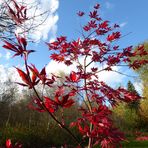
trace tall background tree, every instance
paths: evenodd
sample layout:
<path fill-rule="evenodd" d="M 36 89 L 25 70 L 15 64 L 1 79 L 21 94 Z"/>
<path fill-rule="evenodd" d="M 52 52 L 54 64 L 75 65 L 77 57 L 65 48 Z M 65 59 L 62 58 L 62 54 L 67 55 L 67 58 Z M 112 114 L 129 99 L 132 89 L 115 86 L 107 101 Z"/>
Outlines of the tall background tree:
<path fill-rule="evenodd" d="M 129 103 L 128 102 L 128 106 L 131 110 L 135 110 L 137 113 L 139 110 L 140 104 L 140 100 L 135 100 L 137 101 L 133 101 Z M 135 94 L 139 95 L 134 86 L 132 82 L 130 81 L 128 81 L 127 88 L 128 91 L 133 93 L 137 93 Z"/>
<path fill-rule="evenodd" d="M 140 114 L 141 112 L 142 121 L 144 121 L 140 124 L 142 125 L 143 122 L 143 126 L 144 127 L 146 127 L 148 124 L 148 105 L 147 107 L 148 103 L 148 65 L 142 65 L 144 66 L 140 66 L 142 67 L 134 71 L 137 72 L 139 75 L 139 77 L 142 83 L 143 87 L 142 92 L 143 98 L 140 103 L 140 107 L 141 109 Z M 148 55 L 144 55 L 146 56 L 138 56 L 134 58 L 131 59 L 134 60 L 135 60 L 135 58 L 138 60 L 143 60 L 144 58 L 144 60 L 148 59 Z M 145 48 L 146 52 L 148 52 L 148 41 L 145 41 L 144 44 L 144 46 L 139 45 L 141 46 L 141 48 Z M 134 50 L 137 51 L 138 48 L 136 46 Z"/>
<path fill-rule="evenodd" d="M 141 67 L 137 69 L 133 69 L 138 75 L 138 81 L 141 81 L 139 84 L 139 86 L 141 86 L 140 84 L 141 82 L 142 84 L 142 97 L 140 100 L 137 100 L 133 102 L 127 103 L 120 103 L 118 104 L 120 105 L 113 109 L 114 114 L 113 115 L 113 119 L 115 120 L 115 124 L 118 124 L 116 125 L 122 128 L 120 129 L 127 130 L 138 130 L 136 129 L 147 131 L 148 119 L 148 105 L 147 107 L 148 101 L 148 65 L 142 65 Z M 136 52 L 139 52 L 139 48 L 142 50 L 146 49 L 145 50 L 147 53 L 148 51 L 148 43 L 147 41 L 143 43 L 145 44 L 140 44 L 136 47 L 132 49 Z M 148 58 L 148 57 L 145 52 L 145 55 L 142 55 L 144 56 L 139 55 L 135 57 L 130 58 L 131 62 L 132 62 L 135 60 L 147 60 Z M 132 82 L 130 80 L 127 85 L 128 92 L 129 91 L 138 94 Z"/>
<path fill-rule="evenodd" d="M 138 127 L 140 120 L 139 121 L 140 117 L 140 103 L 141 99 L 140 98 L 138 99 L 137 100 L 125 103 L 126 102 L 120 102 L 117 104 L 119 105 L 114 108 L 113 109 L 113 117 L 112 115 L 115 124 L 122 130 L 125 131 L 133 131 Z M 132 82 L 130 81 L 128 81 L 127 86 L 127 90 L 132 93 L 139 95 L 134 86 Z"/>
<path fill-rule="evenodd" d="M 17 89 L 15 84 L 14 86 L 14 84 L 9 78 L 7 81 L 3 82 L 0 83 L 0 114 L 1 116 L 0 125 L 4 125 L 5 124 L 6 126 L 9 124 L 10 116 L 11 118 L 12 108 L 13 103 L 16 101 Z"/>

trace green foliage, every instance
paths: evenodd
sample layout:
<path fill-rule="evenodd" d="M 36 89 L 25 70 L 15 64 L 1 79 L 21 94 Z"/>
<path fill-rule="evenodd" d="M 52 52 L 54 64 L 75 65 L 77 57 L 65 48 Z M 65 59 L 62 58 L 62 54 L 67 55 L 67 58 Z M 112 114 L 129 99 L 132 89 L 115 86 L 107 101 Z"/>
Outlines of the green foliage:
<path fill-rule="evenodd" d="M 44 132 L 40 133 L 39 129 L 35 128 L 37 129 L 31 129 L 20 127 L 6 127 L 8 128 L 3 128 L 1 131 L 1 133 L 2 137 L 0 141 L 0 145 L 4 145 L 4 144 L 6 140 L 6 139 L 11 138 L 14 143 L 17 142 L 19 142 L 23 144 L 23 147 L 28 148 L 32 146 L 37 147 L 35 148 L 39 148 L 50 144 L 50 140 L 47 140 L 47 138 L 48 138 L 46 133 L 43 134 L 43 133 Z M 41 135 L 42 134 L 44 135 Z"/>
<path fill-rule="evenodd" d="M 140 102 L 139 107 L 140 105 L 140 114 L 141 122 L 140 126 L 143 128 L 148 129 L 148 104 L 147 106 L 148 102 L 148 64 L 143 66 L 142 67 L 135 71 L 136 72 L 138 73 L 140 78 L 142 82 L 143 87 L 143 91 L 142 94 L 143 98 Z M 147 60 L 148 59 L 148 55 L 147 55 L 140 57 L 141 56 L 134 57 L 139 60 L 139 59 L 143 59 Z M 144 47 L 148 53 L 148 41 L 147 41 L 145 42 L 144 43 Z M 136 52 L 137 48 L 136 46 L 134 50 L 135 50 Z M 133 58 L 130 60 L 134 60 Z"/>
<path fill-rule="evenodd" d="M 148 99 L 146 98 L 144 98 L 140 103 L 140 108 L 141 108 L 140 112 L 141 118 L 141 127 L 147 130 L 145 131 L 148 131 Z"/>
<path fill-rule="evenodd" d="M 136 100 L 138 101 L 134 101 L 129 103 L 123 103 L 119 102 L 119 105 L 114 108 L 113 109 L 113 115 L 112 117 L 116 126 L 120 128 L 121 130 L 126 131 L 133 131 L 138 128 L 141 127 L 141 119 L 140 110 L 141 112 L 140 105 L 140 100 Z M 128 92 L 129 91 L 135 93 L 138 95 L 138 93 L 135 88 L 131 81 L 129 81 L 127 85 Z"/>
<path fill-rule="evenodd" d="M 148 146 L 148 141 L 130 141 L 128 142 L 123 142 L 122 145 L 123 148 L 147 148 Z"/>
<path fill-rule="evenodd" d="M 28 108 L 28 104 L 30 103 L 31 99 L 34 95 L 34 93 L 30 91 L 24 90 L 23 89 L 22 93 L 17 96 L 18 93 L 11 81 L 9 81 L 4 83 L 4 90 L 3 92 L 1 88 L 0 112 L 0 146 L 5 145 L 5 143 L 6 139 L 10 138 L 11 139 L 13 143 L 18 142 L 22 143 L 24 148 L 29 148 L 33 146 L 36 148 L 42 148 L 56 146 L 56 147 L 60 147 L 63 143 L 64 142 L 68 144 L 73 146 L 76 145 L 71 137 L 58 126 L 50 117 L 47 113 L 40 113 L 36 111 L 32 110 Z M 68 127 L 71 122 L 76 120 L 79 116 L 79 113 L 77 109 L 79 105 L 76 101 L 76 103 L 72 108 L 63 110 L 59 110 L 55 115 L 58 119 L 62 121 L 62 116 L 65 120 L 65 125 Z M 80 139 L 83 137 L 77 132 L 79 131 L 75 127 L 70 130 Z M 56 85 L 55 88 L 50 89 L 46 90 L 45 88 L 46 93 L 48 93 L 51 98 L 57 87 Z M 42 89 L 41 91 L 38 87 L 38 91 L 41 95 Z M 62 83 L 62 79 L 57 83 L 61 84 Z M 60 76 L 64 75 L 64 73 L 60 73 Z M 21 97 L 20 101 L 18 98 L 21 96 Z M 61 113 L 62 111 L 62 115 L 61 117 Z"/>
<path fill-rule="evenodd" d="M 135 110 L 138 114 L 138 112 L 140 108 L 140 100 L 136 100 L 135 102 L 135 100 L 127 104 L 130 109 L 133 110 Z M 131 81 L 128 81 L 127 88 L 128 91 L 131 92 L 135 93 L 135 94 L 139 95 Z"/>
<path fill-rule="evenodd" d="M 69 135 L 62 129 L 52 120 L 46 120 L 47 117 L 45 113 L 40 119 L 40 114 L 37 115 L 38 119 L 37 118 L 33 118 L 33 113 L 32 116 L 32 122 L 28 127 L 27 121 L 26 123 L 22 122 L 17 123 L 17 121 L 11 125 L 11 120 L 10 123 L 7 127 L 1 127 L 0 132 L 0 145 L 4 145 L 6 140 L 6 139 L 10 138 L 14 143 L 19 141 L 19 142 L 23 144 L 23 147 L 28 148 L 32 147 L 33 146 L 36 148 L 46 147 L 50 147 L 55 146 L 60 147 L 63 143 L 63 141 L 69 145 L 73 145 L 74 146 L 75 144 Z M 76 134 L 77 137 L 82 138 L 81 136 L 75 128 L 71 130 Z M 71 112 L 73 114 L 75 113 L 72 109 Z M 24 115 L 23 113 L 22 116 Z"/>
<path fill-rule="evenodd" d="M 146 98 L 148 98 L 148 64 L 146 65 L 144 65 L 137 70 L 135 71 L 139 74 L 141 81 L 142 79 L 143 89 L 143 96 Z M 136 59 L 140 60 L 143 59 L 147 60 L 148 59 L 148 55 L 143 56 L 142 57 L 140 56 L 135 56 L 137 57 L 130 59 L 132 60 Z M 145 42 L 144 43 L 144 47 L 148 53 L 148 41 L 147 41 Z M 137 50 L 137 48 L 136 46 L 134 50 Z"/>
<path fill-rule="evenodd" d="M 29 96 L 25 95 L 26 99 L 24 99 L 12 105 L 11 116 L 9 122 L 7 126 L 4 124 L 0 126 L 0 146 L 5 144 L 6 139 L 10 138 L 13 142 L 13 143 L 18 142 L 18 141 L 22 143 L 24 148 L 29 148 L 33 146 L 36 148 L 57 146 L 58 147 L 62 145 L 63 141 L 68 144 L 71 145 L 75 145 L 75 144 L 70 136 L 62 129 L 50 118 L 48 114 L 44 113 L 41 114 L 35 111 L 31 110 L 27 108 Z M 75 106 L 74 106 L 70 109 L 65 110 L 63 113 L 64 118 L 66 117 L 65 123 L 68 127 L 69 122 L 76 119 L 79 115 L 78 116 L 77 105 L 79 104 L 75 104 Z M 71 129 L 79 139 L 83 137 L 78 133 L 77 129 L 73 128 L 75 129 Z M 60 115 L 58 111 L 56 115 L 58 119 Z M 2 121 L 5 123 L 6 121 L 7 120 Z M 0 113 L 1 115 L 1 110 Z"/>
<path fill-rule="evenodd" d="M 126 106 L 128 105 L 124 103 L 119 103 L 119 105 L 113 109 L 113 113 L 112 118 L 114 120 L 114 124 L 118 127 L 123 131 L 135 130 L 133 129 L 137 128 L 138 124 L 138 121 L 139 119 L 138 115 L 137 115 L 135 110 L 132 110 Z"/>

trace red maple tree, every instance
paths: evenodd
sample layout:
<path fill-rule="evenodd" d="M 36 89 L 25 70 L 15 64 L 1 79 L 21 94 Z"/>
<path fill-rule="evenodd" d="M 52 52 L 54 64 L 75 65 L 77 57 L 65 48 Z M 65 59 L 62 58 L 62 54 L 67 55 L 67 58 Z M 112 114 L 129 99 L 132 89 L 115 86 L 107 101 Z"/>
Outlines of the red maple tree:
<path fill-rule="evenodd" d="M 120 87 L 116 89 L 112 88 L 102 81 L 98 79 L 99 75 L 102 71 L 114 71 L 112 66 L 127 66 L 130 68 L 137 69 L 142 65 L 148 63 L 146 60 L 140 60 L 130 61 L 131 57 L 147 55 L 147 53 L 142 45 L 137 49 L 139 50 L 133 51 L 131 46 L 121 49 L 114 42 L 122 37 L 119 31 L 119 25 L 115 24 L 111 26 L 108 20 L 103 21 L 98 12 L 100 5 L 96 4 L 91 12 L 88 15 L 90 20 L 83 27 L 82 36 L 73 41 L 67 41 L 67 37 L 63 36 L 59 37 L 53 43 L 46 43 L 50 51 L 52 51 L 50 58 L 55 61 L 64 63 L 68 66 L 76 63 L 76 70 L 71 72 L 68 76 L 65 76 L 65 81 L 59 86 L 58 86 L 53 98 L 46 96 L 40 96 L 36 90 L 36 85 L 40 83 L 44 86 L 52 87 L 60 77 L 52 75 L 50 79 L 47 75 L 45 66 L 40 72 L 34 65 L 28 63 L 28 57 L 34 50 L 27 50 L 27 39 L 22 36 L 16 36 L 17 42 L 13 43 L 8 41 L 4 41 L 4 45 L 3 47 L 14 52 L 14 56 L 19 56 L 23 57 L 26 70 L 24 71 L 18 68 L 16 68 L 23 82 L 19 84 L 30 89 L 33 89 L 36 95 L 29 105 L 31 108 L 40 112 L 48 112 L 51 117 L 55 120 L 60 127 L 68 132 L 77 144 L 80 147 L 84 147 L 84 142 L 90 148 L 96 145 L 101 145 L 102 148 L 110 148 L 122 145 L 119 143 L 125 139 L 124 134 L 114 127 L 110 116 L 112 112 L 110 108 L 118 105 L 118 101 L 128 102 L 136 100 L 140 98 L 137 94 L 131 93 L 125 89 Z M 81 113 L 81 117 L 74 121 L 68 126 L 63 122 L 59 120 L 54 114 L 61 108 L 69 108 L 74 105 L 76 99 L 76 95 L 81 97 L 80 101 L 84 101 L 83 105 L 80 104 L 78 109 Z M 70 128 L 76 127 L 82 135 L 82 139 L 80 140 L 72 133 Z M 17 15 L 13 14 L 15 20 L 21 24 L 22 20 L 19 16 L 23 17 L 23 19 L 28 18 L 22 16 L 19 8 L 18 10 Z M 86 15 L 84 12 L 80 11 L 76 14 L 82 18 Z M 99 64 L 106 65 L 101 71 L 98 67 Z M 67 87 L 69 91 L 63 91 Z M 103 35 L 104 41 L 100 40 Z M 79 61 L 83 58 L 83 62 Z M 96 66 L 91 67 L 92 64 Z"/>

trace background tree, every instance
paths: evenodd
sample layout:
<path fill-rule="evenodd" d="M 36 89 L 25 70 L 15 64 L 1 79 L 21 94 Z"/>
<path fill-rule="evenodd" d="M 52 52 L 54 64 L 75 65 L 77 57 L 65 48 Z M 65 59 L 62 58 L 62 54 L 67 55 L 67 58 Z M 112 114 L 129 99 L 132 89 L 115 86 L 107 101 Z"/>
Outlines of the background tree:
<path fill-rule="evenodd" d="M 71 145 L 75 144 L 67 134 L 63 131 L 61 131 L 61 128 L 57 126 L 55 122 L 51 119 L 47 113 L 43 113 L 41 117 L 39 112 L 29 109 L 30 99 L 34 96 L 34 92 L 26 89 L 22 89 L 24 90 L 18 92 L 16 88 L 16 85 L 9 80 L 8 81 L 1 83 L 1 88 L 0 113 L 0 145 L 4 145 L 6 139 L 11 137 L 12 141 L 18 141 L 18 138 L 21 143 L 23 143 L 24 148 L 25 147 L 31 147 L 32 145 L 37 148 L 44 147 L 55 146 L 60 147 L 63 143 L 63 141 Z M 61 117 L 61 111 L 56 112 L 56 115 L 61 121 L 63 117 L 65 120 L 65 124 L 68 124 L 75 120 L 80 116 L 78 110 L 79 104 L 75 103 L 70 110 L 63 110 L 62 115 Z M 54 96 L 52 94 L 56 91 L 57 87 L 56 85 L 55 88 L 46 90 L 51 98 Z M 58 84 L 62 85 L 62 76 L 66 75 L 62 72 L 60 72 L 61 79 L 59 80 Z M 78 136 L 76 137 L 81 137 L 77 130 L 73 128 L 73 132 Z M 40 95 L 41 95 L 42 90 L 40 90 L 39 85 L 37 90 Z"/>
<path fill-rule="evenodd" d="M 134 131 L 138 126 L 139 124 L 140 126 L 140 99 L 137 99 L 137 100 L 125 103 L 126 102 L 120 102 L 119 100 L 118 104 L 119 105 L 113 108 L 113 113 L 112 117 L 116 126 L 118 126 L 121 130 L 129 132 L 130 131 Z M 128 81 L 127 86 L 127 90 L 130 92 L 138 95 L 138 93 L 135 88 L 132 82 L 130 81 Z"/>
<path fill-rule="evenodd" d="M 137 101 L 133 101 L 129 103 L 128 102 L 128 107 L 132 110 L 136 110 L 134 111 L 138 112 L 140 108 L 139 109 L 140 105 L 140 100 L 135 100 Z M 127 86 L 127 90 L 130 92 L 132 92 L 138 95 L 139 95 L 134 86 L 132 82 L 130 81 L 128 81 Z"/>
<path fill-rule="evenodd" d="M 0 95 L 0 110 L 1 118 L 0 123 L 1 125 L 5 124 L 6 126 L 10 123 L 9 122 L 11 116 L 12 106 L 15 101 L 15 98 L 17 94 L 17 88 L 15 84 L 14 86 L 14 83 L 9 79 L 5 82 L 1 82 Z"/>
<path fill-rule="evenodd" d="M 142 93 L 143 99 L 141 99 L 140 103 L 140 107 L 141 123 L 141 127 L 144 128 L 148 127 L 147 124 L 148 126 L 148 105 L 147 107 L 148 101 L 148 65 L 143 65 L 138 69 L 134 69 L 136 73 L 138 73 L 140 79 L 142 83 L 143 89 L 142 88 Z M 145 49 L 145 54 L 144 56 L 140 56 L 140 55 L 133 58 L 132 56 L 131 60 L 133 61 L 134 60 L 146 60 L 148 59 L 148 55 L 146 53 L 148 53 L 148 41 L 146 41 L 142 44 L 141 44 L 134 48 L 135 51 L 138 52 L 139 52 L 138 50 L 139 46 L 143 51 Z"/>

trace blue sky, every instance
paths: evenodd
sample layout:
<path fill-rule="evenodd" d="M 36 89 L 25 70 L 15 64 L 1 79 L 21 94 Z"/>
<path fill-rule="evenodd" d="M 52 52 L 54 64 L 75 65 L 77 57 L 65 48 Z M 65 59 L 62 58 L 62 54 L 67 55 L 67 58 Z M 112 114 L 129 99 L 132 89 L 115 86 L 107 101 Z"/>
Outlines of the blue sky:
<path fill-rule="evenodd" d="M 59 19 L 57 23 L 57 33 L 56 31 L 57 36 L 63 35 L 67 36 L 69 40 L 74 39 L 80 36 L 79 32 L 77 31 L 80 31 L 80 24 L 86 19 L 81 19 L 75 14 L 80 10 L 84 11 L 88 13 L 89 13 L 94 4 L 99 3 L 101 4 L 101 8 L 100 12 L 102 17 L 106 20 L 108 20 L 112 23 L 117 23 L 121 25 L 121 31 L 123 35 L 125 35 L 129 33 L 131 33 L 125 37 L 121 39 L 120 44 L 121 47 L 125 47 L 129 45 L 136 45 L 147 40 L 148 40 L 148 17 L 147 13 L 148 1 L 146 0 L 142 0 L 142 2 L 141 2 L 137 0 L 63 0 L 59 1 L 59 7 L 56 12 L 58 15 Z M 36 53 L 32 61 L 36 61 L 36 59 L 41 59 L 41 63 L 42 63 L 39 67 L 43 65 L 48 62 L 49 59 L 47 55 L 49 54 L 48 50 L 44 44 L 44 40 L 43 42 L 42 38 L 40 44 L 36 45 L 35 45 L 31 48 L 37 49 L 39 53 L 40 54 Z M 51 36 L 49 32 L 49 35 L 47 41 L 48 41 Z M 42 57 L 40 56 L 43 55 Z"/>
<path fill-rule="evenodd" d="M 65 34 L 70 38 L 74 38 L 77 34 L 76 33 L 79 27 L 79 25 L 80 21 L 76 15 L 76 13 L 80 10 L 84 11 L 89 12 L 93 6 L 97 2 L 101 4 L 101 8 L 100 13 L 101 13 L 103 18 L 108 20 L 113 23 L 116 22 L 119 24 L 123 24 L 123 26 L 121 29 L 123 33 L 124 34 L 128 34 L 126 33 L 132 32 L 131 34 L 122 40 L 122 45 L 128 45 L 130 44 L 135 45 L 148 39 L 148 27 L 147 29 L 148 23 L 148 17 L 147 13 L 148 1 L 146 0 L 139 1 L 137 0 L 107 0 L 109 1 L 103 0 L 98 1 L 94 0 L 69 0 L 71 1 L 65 0 L 61 0 L 60 3 L 58 11 L 59 16 L 58 27 L 58 35 Z"/>
<path fill-rule="evenodd" d="M 131 45 L 136 46 L 136 45 L 145 41 L 148 40 L 148 17 L 147 13 L 148 9 L 148 0 L 141 0 L 143 1 L 135 0 L 59 0 L 46 0 L 47 2 L 50 1 L 50 6 L 53 3 L 56 5 L 56 8 L 52 15 L 58 17 L 57 21 L 53 24 L 51 29 L 46 40 L 41 38 L 39 42 L 33 45 L 29 45 L 29 48 L 37 50 L 37 52 L 33 54 L 30 58 L 30 62 L 33 63 L 40 69 L 44 66 L 50 62 L 48 49 L 44 43 L 46 41 L 48 41 L 56 36 L 60 36 L 63 35 L 67 36 L 69 40 L 75 39 L 79 37 L 80 37 L 79 30 L 80 32 L 80 24 L 84 22 L 75 14 L 80 10 L 89 13 L 89 12 L 94 5 L 94 4 L 99 3 L 101 4 L 100 14 L 104 20 L 108 20 L 112 23 L 116 23 L 122 26 L 121 27 L 120 29 L 123 35 L 130 33 L 130 34 L 123 38 L 118 42 L 121 47 L 125 47 Z M 2 50 L 0 52 L 0 65 L 5 65 L 6 67 L 10 67 L 13 65 L 22 65 L 21 59 L 19 58 L 14 59 L 10 59 L 10 53 Z M 129 78 L 128 77 L 124 77 L 123 79 L 122 77 L 122 82 L 126 83 Z M 126 70 L 129 74 L 134 75 L 130 70 L 129 72 L 126 68 Z M 58 2 L 56 4 L 54 1 Z M 84 21 L 86 21 L 85 19 L 84 17 Z"/>

